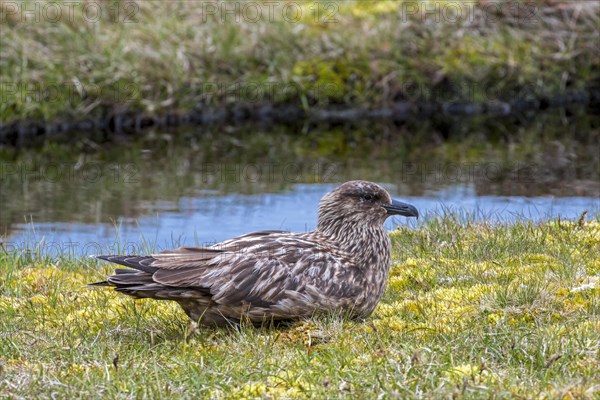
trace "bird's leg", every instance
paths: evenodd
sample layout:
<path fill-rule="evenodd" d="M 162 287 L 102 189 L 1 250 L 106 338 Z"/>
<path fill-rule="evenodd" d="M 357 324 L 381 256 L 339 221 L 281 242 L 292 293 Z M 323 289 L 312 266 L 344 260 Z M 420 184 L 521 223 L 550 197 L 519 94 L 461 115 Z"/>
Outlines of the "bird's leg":
<path fill-rule="evenodd" d="M 198 321 L 196 321 L 192 319 L 190 319 L 188 325 L 187 334 L 185 339 L 187 343 L 191 340 L 191 339 L 198 331 L 199 326 Z"/>

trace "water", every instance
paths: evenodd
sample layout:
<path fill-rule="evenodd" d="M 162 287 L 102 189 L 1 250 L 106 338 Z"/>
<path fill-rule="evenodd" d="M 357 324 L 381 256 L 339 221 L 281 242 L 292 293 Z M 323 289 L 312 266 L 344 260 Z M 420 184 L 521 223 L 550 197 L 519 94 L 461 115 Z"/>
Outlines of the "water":
<path fill-rule="evenodd" d="M 481 119 L 413 122 L 401 125 L 376 124 L 344 126 L 244 127 L 187 127 L 174 132 L 150 131 L 137 137 L 120 137 L 107 142 L 103 136 L 78 135 L 67 141 L 58 138 L 27 149 L 0 149 L 0 199 L 2 203 L 0 225 L 5 248 L 32 248 L 42 242 L 41 250 L 54 255 L 67 252 L 79 256 L 109 251 L 139 253 L 181 245 L 206 245 L 252 231 L 268 229 L 308 231 L 316 226 L 318 200 L 339 182 L 354 179 L 366 179 L 380 182 L 396 197 L 415 205 L 425 218 L 450 212 L 472 219 L 494 223 L 521 220 L 578 219 L 585 210 L 592 217 L 600 214 L 599 116 L 562 111 L 520 121 Z M 389 219 L 386 225 L 389 230 L 400 224 L 414 225 L 423 222 L 398 217 Z"/>

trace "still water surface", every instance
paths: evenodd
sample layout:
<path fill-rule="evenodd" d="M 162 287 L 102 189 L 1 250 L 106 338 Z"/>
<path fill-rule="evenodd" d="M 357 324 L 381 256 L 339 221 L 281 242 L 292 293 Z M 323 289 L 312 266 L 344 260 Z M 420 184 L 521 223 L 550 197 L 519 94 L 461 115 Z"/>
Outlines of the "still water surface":
<path fill-rule="evenodd" d="M 83 134 L 41 143 L 29 149 L 0 149 L 0 199 L 2 203 L 0 233 L 6 248 L 33 247 L 42 240 L 51 253 L 70 252 L 80 256 L 110 250 L 136 253 L 182 245 L 210 244 L 251 231 L 267 229 L 306 231 L 315 228 L 319 199 L 340 182 L 353 179 L 367 179 L 382 183 L 394 196 L 414 204 L 426 218 L 451 212 L 467 218 L 495 223 L 519 220 L 576 219 L 586 210 L 591 218 L 600 214 L 600 117 L 585 112 L 562 110 L 522 120 L 482 118 L 468 120 L 422 121 L 398 124 L 380 123 L 316 126 L 306 124 L 293 127 L 190 127 L 171 132 L 150 131 L 142 135 L 120 137 L 107 141 L 103 134 Z M 420 222 L 399 217 L 388 220 L 387 227 L 392 229 L 399 224 L 415 225 Z"/>

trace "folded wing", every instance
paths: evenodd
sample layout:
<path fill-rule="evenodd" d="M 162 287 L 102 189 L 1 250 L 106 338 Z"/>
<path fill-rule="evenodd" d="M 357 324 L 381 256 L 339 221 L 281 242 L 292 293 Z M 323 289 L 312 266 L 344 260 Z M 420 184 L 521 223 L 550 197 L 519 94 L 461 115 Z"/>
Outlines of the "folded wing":
<path fill-rule="evenodd" d="M 193 248 L 185 247 L 143 257 L 127 256 L 102 256 L 98 258 L 134 268 L 130 270 L 119 269 L 104 282 L 131 296 L 178 300 L 192 299 L 221 308 L 224 313 L 236 313 L 240 310 L 258 309 L 257 313 L 262 313 L 279 318 L 308 315 L 318 308 L 337 308 L 355 300 L 360 290 L 360 283 L 352 276 L 358 272 L 350 263 L 346 254 L 338 253 L 326 247 L 323 241 L 316 241 L 303 235 L 269 231 L 262 234 L 258 233 L 247 235 L 207 248 Z"/>

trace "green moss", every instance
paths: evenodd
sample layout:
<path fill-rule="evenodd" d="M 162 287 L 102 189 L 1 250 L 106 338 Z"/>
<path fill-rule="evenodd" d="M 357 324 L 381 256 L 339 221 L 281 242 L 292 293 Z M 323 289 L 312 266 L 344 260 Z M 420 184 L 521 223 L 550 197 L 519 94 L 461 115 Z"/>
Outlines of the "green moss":
<path fill-rule="evenodd" d="M 309 98 L 312 103 L 316 103 L 320 105 L 331 103 L 359 103 L 364 100 L 365 80 L 368 79 L 368 72 L 363 65 L 346 59 L 340 59 L 331 61 L 325 60 L 314 59 L 305 61 L 298 61 L 293 68 L 293 81 L 299 85 L 303 94 Z"/>

